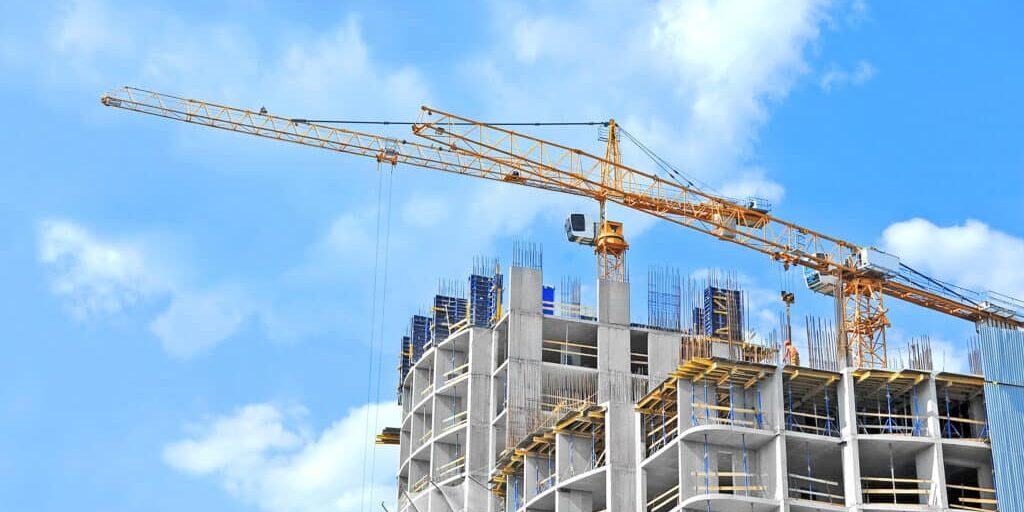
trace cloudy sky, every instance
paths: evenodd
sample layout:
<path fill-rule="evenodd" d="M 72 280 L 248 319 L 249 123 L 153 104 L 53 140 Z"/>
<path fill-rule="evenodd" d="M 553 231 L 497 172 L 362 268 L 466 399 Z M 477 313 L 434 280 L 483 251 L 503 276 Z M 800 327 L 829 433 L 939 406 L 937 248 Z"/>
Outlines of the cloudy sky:
<path fill-rule="evenodd" d="M 441 279 L 463 279 L 477 254 L 508 258 L 515 237 L 542 243 L 547 282 L 573 275 L 584 280 L 584 301 L 593 304 L 594 261 L 587 250 L 565 243 L 559 229 L 566 213 L 595 206 L 558 195 L 403 168 L 380 174 L 374 162 L 102 108 L 98 97 L 113 87 L 128 84 L 295 117 L 414 120 L 422 103 L 492 121 L 591 121 L 614 117 L 648 146 L 709 188 L 726 195 L 770 197 L 779 216 L 864 245 L 887 247 L 915 267 L 961 285 L 1024 296 L 1024 152 L 1020 21 L 1024 12 L 1016 2 L 918 4 L 851 0 L 592 2 L 296 2 L 80 0 L 63 2 L 5 2 L 0 7 L 0 83 L 6 116 L 0 177 L 0 347 L 0 500 L 8 510 L 369 511 L 392 501 L 396 449 L 366 447 L 374 431 L 397 422 L 394 396 L 396 352 L 409 315 L 423 309 Z M 690 275 L 715 267 L 738 272 L 751 291 L 759 323 L 771 324 L 781 275 L 761 256 L 632 213 L 612 210 L 627 223 L 636 321 L 645 321 L 646 268 L 669 264 Z M 932 336 L 938 367 L 961 369 L 969 324 L 891 302 L 891 346 L 917 335 Z M 552 128 L 536 133 L 600 152 L 594 128 Z M 830 301 L 798 289 L 796 315 L 826 313 Z M 624 146 L 625 158 L 643 169 L 652 167 L 634 148 Z M 378 133 L 406 137 L 406 127 L 388 127 Z"/>

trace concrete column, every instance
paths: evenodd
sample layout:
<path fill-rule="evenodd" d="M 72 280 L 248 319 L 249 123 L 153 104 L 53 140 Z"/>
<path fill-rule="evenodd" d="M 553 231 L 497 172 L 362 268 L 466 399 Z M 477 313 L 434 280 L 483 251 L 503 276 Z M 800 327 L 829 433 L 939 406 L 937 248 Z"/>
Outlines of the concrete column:
<path fill-rule="evenodd" d="M 991 463 L 983 463 L 978 467 L 977 476 L 979 487 L 993 489 L 995 488 L 993 470 Z M 988 498 L 993 497 L 990 495 L 984 495 L 982 496 Z M 998 498 L 997 494 L 996 498 Z"/>
<path fill-rule="evenodd" d="M 970 418 L 975 420 L 987 422 L 987 413 L 984 398 L 983 396 L 977 396 L 970 400 L 969 410 Z M 979 425 L 965 426 L 961 427 L 962 433 L 968 437 L 979 437 L 983 428 Z M 945 414 L 944 396 L 942 397 L 943 403 L 940 410 L 944 416 Z M 969 430 L 971 432 L 963 432 Z"/>
<path fill-rule="evenodd" d="M 540 417 L 540 405 L 542 390 L 542 365 L 543 319 L 541 305 L 541 290 L 542 276 L 540 270 L 514 267 L 511 272 L 510 287 L 510 305 L 508 321 L 508 344 L 509 364 L 507 374 L 507 384 L 509 392 L 508 413 L 509 432 L 515 437 L 526 435 L 534 420 Z"/>
<path fill-rule="evenodd" d="M 940 413 L 939 404 L 935 382 L 932 378 L 927 378 L 916 386 L 917 400 L 918 401 L 916 414 L 924 416 L 923 422 L 926 427 L 927 431 L 924 435 L 935 438 L 941 438 Z"/>
<path fill-rule="evenodd" d="M 788 468 L 787 441 L 785 434 L 779 434 L 773 443 L 775 459 L 773 462 L 774 466 L 773 470 L 775 475 L 775 498 L 781 500 L 783 506 L 786 507 L 786 500 L 789 496 L 788 485 Z"/>
<path fill-rule="evenodd" d="M 658 385 L 668 378 L 669 373 L 676 369 L 680 363 L 681 341 L 680 335 L 652 332 L 648 334 L 648 372 L 650 376 L 652 387 Z"/>
<path fill-rule="evenodd" d="M 470 374 L 466 401 L 468 413 L 468 420 L 466 448 L 466 474 L 468 479 L 472 479 L 476 482 L 487 482 L 489 475 L 489 467 L 491 405 L 490 374 L 492 342 L 491 332 L 486 328 L 473 327 L 469 334 L 469 346 L 468 361 Z M 485 509 L 484 504 L 493 499 L 493 495 L 488 490 L 486 486 L 467 481 L 464 504 L 477 506 L 464 508 L 468 510 L 474 508 L 481 510 Z"/>
<path fill-rule="evenodd" d="M 598 286 L 598 322 L 629 326 L 630 321 L 630 308 L 629 283 L 604 279 L 599 279 Z"/>
<path fill-rule="evenodd" d="M 631 403 L 632 375 L 630 369 L 630 334 L 628 328 L 601 324 L 598 328 L 598 403 L 609 401 L 624 403 Z"/>
<path fill-rule="evenodd" d="M 633 404 L 627 403 L 608 402 L 605 418 L 606 423 L 607 475 L 607 512 L 633 512 L 636 506 L 636 475 L 637 467 L 635 446 L 636 442 Z"/>
<path fill-rule="evenodd" d="M 694 397 L 691 395 L 695 390 L 691 389 L 691 382 L 686 380 L 679 380 L 677 383 L 677 389 L 678 411 L 679 417 L 678 421 L 680 436 L 686 430 L 694 426 L 692 422 Z"/>
<path fill-rule="evenodd" d="M 786 376 L 783 372 L 783 366 L 779 365 L 776 369 L 774 373 L 761 381 L 759 385 L 761 389 L 761 409 L 766 423 L 768 424 L 766 428 L 779 432 L 785 431 L 785 422 L 786 404 L 784 390 Z"/>
<path fill-rule="evenodd" d="M 784 501 L 788 495 L 788 466 L 785 436 L 785 408 L 784 389 L 785 375 L 783 371 L 783 365 L 779 365 L 773 374 L 760 382 L 762 398 L 761 404 L 762 412 L 769 428 L 777 433 L 776 437 L 770 445 L 771 461 L 766 466 L 769 475 L 773 475 L 772 489 L 774 493 L 771 497 Z"/>
<path fill-rule="evenodd" d="M 508 307 L 510 311 L 518 311 L 541 314 L 542 309 L 542 289 L 543 281 L 541 269 L 517 267 L 511 267 L 509 281 L 509 302 Z"/>
<path fill-rule="evenodd" d="M 859 452 L 857 444 L 856 421 L 856 407 L 854 391 L 854 380 L 850 369 L 843 369 L 837 388 L 838 410 L 841 430 L 843 466 L 843 484 L 847 507 L 853 507 L 859 505 L 862 500 L 861 495 Z"/>
<path fill-rule="evenodd" d="M 629 290 L 628 283 L 607 280 L 598 280 L 598 319 L 601 324 L 598 329 L 598 401 L 606 404 L 605 427 L 607 458 L 607 511 L 612 512 L 635 511 L 636 504 L 637 462 L 636 453 L 636 424 L 634 406 L 632 399 L 632 376 L 630 370 Z"/>
<path fill-rule="evenodd" d="M 934 506 L 944 509 L 948 507 L 948 498 L 946 492 L 946 484 L 944 466 L 942 456 L 940 442 L 935 442 L 932 446 L 917 454 L 915 461 L 917 474 L 917 479 L 927 479 L 932 481 L 931 488 L 932 493 L 931 498 L 928 504 Z"/>

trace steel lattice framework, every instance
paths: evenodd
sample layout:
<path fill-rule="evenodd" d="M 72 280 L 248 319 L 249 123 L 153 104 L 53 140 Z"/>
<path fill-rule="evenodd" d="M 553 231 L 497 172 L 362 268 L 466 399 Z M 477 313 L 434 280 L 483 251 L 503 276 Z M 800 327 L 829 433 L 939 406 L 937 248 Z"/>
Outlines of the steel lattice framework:
<path fill-rule="evenodd" d="M 743 204 L 621 164 L 616 143 L 610 143 L 604 157 L 497 126 L 424 106 L 419 120 L 411 129 L 423 142 L 380 136 L 357 131 L 140 89 L 125 86 L 102 97 L 104 105 L 191 123 L 371 158 L 382 164 L 402 164 L 592 198 L 602 204 L 612 202 L 762 253 L 784 265 L 804 267 L 840 279 L 836 291 L 842 304 L 845 337 L 854 365 L 885 366 L 885 329 L 889 324 L 882 302 L 883 295 L 974 322 L 986 320 L 1024 328 L 1024 305 L 1007 298 L 992 302 L 983 294 L 960 289 L 912 271 L 882 276 L 857 267 L 857 257 L 863 247 L 773 216 L 749 204 Z M 621 253 L 605 264 L 622 271 Z"/>

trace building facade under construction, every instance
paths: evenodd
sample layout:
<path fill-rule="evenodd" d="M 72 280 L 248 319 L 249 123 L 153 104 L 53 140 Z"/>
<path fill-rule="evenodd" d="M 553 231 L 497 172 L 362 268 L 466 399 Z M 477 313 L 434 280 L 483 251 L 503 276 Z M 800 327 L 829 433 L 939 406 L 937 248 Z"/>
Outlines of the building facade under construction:
<path fill-rule="evenodd" d="M 840 367 L 832 328 L 810 321 L 804 361 L 786 357 L 776 336 L 751 336 L 745 320 L 744 293 L 732 279 L 710 276 L 697 284 L 682 283 L 677 272 L 662 268 L 648 275 L 648 324 L 631 323 L 629 282 L 599 280 L 596 309 L 581 304 L 578 280 L 562 280 L 559 287 L 545 286 L 538 250 L 519 247 L 507 276 L 492 262 L 478 263 L 465 288 L 443 285 L 428 314 L 413 316 L 403 344 L 398 392 L 403 414 L 401 426 L 386 436 L 399 445 L 398 498 L 400 511 L 694 511 L 963 510 L 1013 510 L 999 501 L 986 393 L 994 385 L 981 376 L 980 351 L 972 352 L 972 374 L 933 371 L 927 339 L 911 342 L 905 358 L 887 368 Z M 994 427 L 1020 418 L 992 418 Z"/>

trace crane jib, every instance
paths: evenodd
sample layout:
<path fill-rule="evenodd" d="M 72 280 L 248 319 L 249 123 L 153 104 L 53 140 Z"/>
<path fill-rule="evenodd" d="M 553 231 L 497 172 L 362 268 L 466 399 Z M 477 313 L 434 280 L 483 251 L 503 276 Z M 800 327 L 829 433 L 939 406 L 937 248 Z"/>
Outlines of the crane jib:
<path fill-rule="evenodd" d="M 412 124 L 412 132 L 425 143 L 396 139 L 297 119 L 269 115 L 264 109 L 253 111 L 125 86 L 100 98 L 105 106 L 154 115 L 160 117 L 371 158 L 381 162 L 407 165 L 543 189 L 613 202 L 762 253 L 785 264 L 800 266 L 848 286 L 857 282 L 861 292 L 882 294 L 969 321 L 996 321 L 1005 325 L 1024 327 L 1024 303 L 1006 297 L 955 289 L 920 273 L 901 272 L 889 273 L 862 265 L 867 249 L 778 218 L 755 208 L 701 191 L 584 151 L 424 106 L 420 122 Z M 606 177 L 609 170 L 613 171 L 614 179 Z"/>

